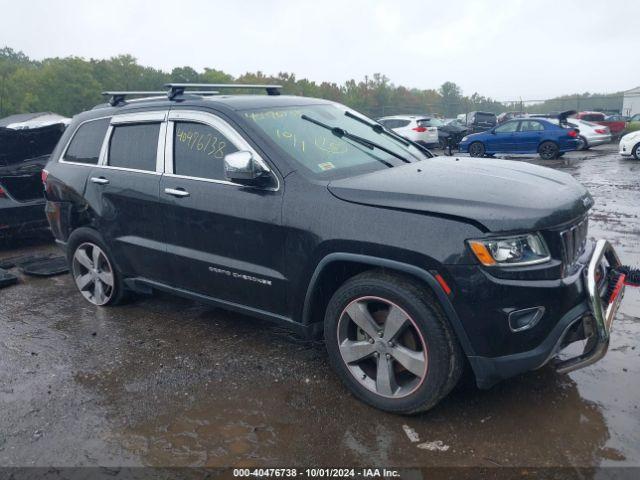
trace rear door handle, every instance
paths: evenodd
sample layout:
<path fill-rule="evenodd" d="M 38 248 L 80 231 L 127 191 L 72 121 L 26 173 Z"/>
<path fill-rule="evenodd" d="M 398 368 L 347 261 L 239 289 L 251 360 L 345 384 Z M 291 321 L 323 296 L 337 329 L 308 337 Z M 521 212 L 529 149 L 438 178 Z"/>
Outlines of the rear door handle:
<path fill-rule="evenodd" d="M 166 188 L 165 187 L 164 192 L 170 195 L 177 197 L 186 197 L 190 195 L 190 193 L 185 190 L 181 188 Z"/>
<path fill-rule="evenodd" d="M 91 182 L 97 184 L 104 185 L 109 183 L 109 180 L 103 177 L 91 177 Z"/>

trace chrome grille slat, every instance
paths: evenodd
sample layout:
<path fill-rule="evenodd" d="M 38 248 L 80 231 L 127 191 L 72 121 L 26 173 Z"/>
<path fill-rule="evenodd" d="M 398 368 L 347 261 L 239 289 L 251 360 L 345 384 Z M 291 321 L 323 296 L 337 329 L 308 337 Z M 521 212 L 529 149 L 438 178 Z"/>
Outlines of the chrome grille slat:
<path fill-rule="evenodd" d="M 588 218 L 585 219 L 565 230 L 560 232 L 560 235 L 562 242 L 564 262 L 568 265 L 573 264 L 580 256 L 583 252 L 586 243 L 588 230 Z"/>

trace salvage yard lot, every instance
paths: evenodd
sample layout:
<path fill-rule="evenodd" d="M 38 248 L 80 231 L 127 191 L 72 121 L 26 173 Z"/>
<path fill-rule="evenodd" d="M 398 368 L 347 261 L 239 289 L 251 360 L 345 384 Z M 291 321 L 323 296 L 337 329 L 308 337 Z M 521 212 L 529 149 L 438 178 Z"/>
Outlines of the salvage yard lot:
<path fill-rule="evenodd" d="M 458 389 L 433 410 L 419 416 L 405 417 L 380 412 L 354 399 L 329 368 L 322 343 L 302 341 L 279 327 L 175 297 L 156 295 L 116 308 L 95 308 L 82 298 L 68 275 L 42 279 L 22 277 L 19 285 L 0 290 L 3 308 L 0 319 L 0 465 L 206 465 L 210 466 L 279 464 L 427 466 L 431 465 L 528 466 L 640 465 L 640 319 L 640 293 L 629 288 L 615 323 L 609 354 L 597 364 L 564 376 L 547 367 L 502 383 L 485 392 L 469 386 Z M 606 145 L 587 152 L 572 152 L 557 161 L 545 162 L 533 157 L 518 158 L 571 173 L 589 189 L 597 202 L 590 215 L 590 236 L 611 240 L 625 264 L 640 265 L 640 222 L 638 204 L 640 163 L 617 156 L 615 145 Z M 35 242 L 29 246 L 5 245 L 0 258 L 57 250 L 50 243 Z"/>

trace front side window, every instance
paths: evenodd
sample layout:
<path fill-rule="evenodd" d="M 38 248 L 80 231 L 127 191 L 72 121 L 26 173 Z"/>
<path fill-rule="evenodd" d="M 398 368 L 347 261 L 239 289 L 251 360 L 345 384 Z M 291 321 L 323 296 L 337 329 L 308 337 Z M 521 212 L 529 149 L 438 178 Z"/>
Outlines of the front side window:
<path fill-rule="evenodd" d="M 508 122 L 496 128 L 495 131 L 497 133 L 512 133 L 516 131 L 518 126 L 518 122 L 516 121 L 511 121 L 513 122 Z"/>
<path fill-rule="evenodd" d="M 97 164 L 99 159 L 101 149 L 110 121 L 110 117 L 96 120 L 89 121 L 81 125 L 76 132 L 65 153 L 64 158 L 65 161 L 90 164 Z"/>
<path fill-rule="evenodd" d="M 406 145 L 386 135 L 374 131 L 370 126 L 348 116 L 346 112 L 359 117 L 370 124 L 375 122 L 338 104 L 331 103 L 242 111 L 242 115 L 261 130 L 279 147 L 302 168 L 300 172 L 322 179 L 332 179 L 401 165 L 405 163 L 399 156 L 409 162 L 426 159 L 428 157 L 415 147 Z M 360 142 L 339 134 L 345 131 L 360 138 Z M 395 153 L 395 156 L 370 144 L 375 143 Z M 324 128 L 311 120 L 321 123 L 330 129 Z"/>
<path fill-rule="evenodd" d="M 108 165 L 116 167 L 148 171 L 155 171 L 160 123 L 143 123 L 145 124 L 119 125 L 114 127 L 109 146 Z"/>
<path fill-rule="evenodd" d="M 543 131 L 544 127 L 540 122 L 536 121 L 521 121 L 520 131 L 524 132 L 527 131 Z"/>
<path fill-rule="evenodd" d="M 219 180 L 225 180 L 224 169 L 224 157 L 239 150 L 219 131 L 211 126 L 193 122 L 175 122 L 173 141 L 174 174 L 200 178 Z"/>

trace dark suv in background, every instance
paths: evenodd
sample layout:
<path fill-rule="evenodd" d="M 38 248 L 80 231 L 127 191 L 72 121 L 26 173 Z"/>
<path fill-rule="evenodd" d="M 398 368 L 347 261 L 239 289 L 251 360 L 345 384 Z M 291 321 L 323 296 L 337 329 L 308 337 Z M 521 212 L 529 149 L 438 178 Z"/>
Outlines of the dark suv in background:
<path fill-rule="evenodd" d="M 493 128 L 497 125 L 497 118 L 494 113 L 486 112 L 475 111 L 467 114 L 466 117 L 466 123 L 468 130 L 469 134 L 477 133 L 487 131 Z"/>
<path fill-rule="evenodd" d="M 331 364 L 354 395 L 370 404 L 392 412 L 409 413 L 431 408 L 453 388 L 468 362 L 480 387 L 487 388 L 499 380 L 545 365 L 568 343 L 587 338 L 586 351 L 557 365 L 564 372 L 593 363 L 605 354 L 609 340 L 609 328 L 623 292 L 607 296 L 607 269 L 619 263 L 607 241 L 587 241 L 588 211 L 593 202 L 587 190 L 569 175 L 527 163 L 433 156 L 427 151 L 341 104 L 310 98 L 277 95 L 278 86 L 170 85 L 166 96 L 128 101 L 125 92 L 113 92 L 110 102 L 75 117 L 46 166 L 45 182 L 48 218 L 58 243 L 66 249 L 76 287 L 90 303 L 100 306 L 117 304 L 129 293 L 162 290 L 280 323 L 312 336 L 323 333 Z M 269 95 L 207 95 L 189 92 L 189 88 L 266 88 Z"/>

